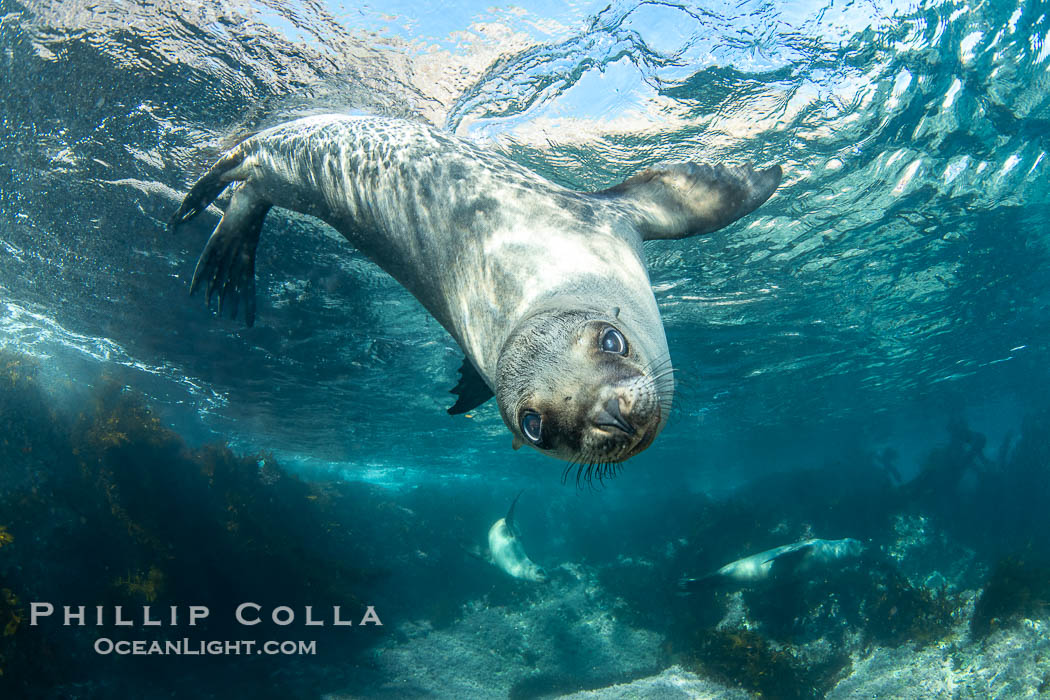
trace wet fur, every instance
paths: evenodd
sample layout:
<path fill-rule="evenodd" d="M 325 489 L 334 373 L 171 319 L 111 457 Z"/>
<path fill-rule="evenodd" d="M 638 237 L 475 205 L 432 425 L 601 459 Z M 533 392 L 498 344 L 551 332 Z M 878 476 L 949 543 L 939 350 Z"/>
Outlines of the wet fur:
<path fill-rule="evenodd" d="M 254 259 L 263 221 L 270 207 L 282 207 L 321 218 L 407 288 L 452 335 L 499 402 L 506 425 L 521 443 L 520 412 L 524 400 L 543 402 L 552 439 L 546 453 L 568 461 L 586 478 L 607 476 L 612 466 L 647 447 L 665 423 L 674 388 L 662 322 L 648 279 L 642 248 L 643 238 L 679 238 L 722 226 L 764 202 L 780 181 L 779 167 L 765 171 L 681 164 L 648 171 L 610 190 L 588 194 L 562 188 L 506 158 L 422 124 L 383 118 L 320 115 L 289 122 L 249 136 L 225 154 L 191 190 L 172 220 L 173 227 L 195 217 L 232 182 L 238 183 L 223 217 L 201 255 L 190 289 L 205 287 L 207 300 L 217 296 L 220 309 L 243 307 L 249 325 L 254 318 Z M 581 326 L 601 320 L 622 330 L 632 351 L 628 358 L 586 357 L 573 342 Z M 609 382 L 616 382 L 622 406 L 639 409 L 630 418 L 639 435 L 593 434 L 594 401 L 608 401 Z"/>

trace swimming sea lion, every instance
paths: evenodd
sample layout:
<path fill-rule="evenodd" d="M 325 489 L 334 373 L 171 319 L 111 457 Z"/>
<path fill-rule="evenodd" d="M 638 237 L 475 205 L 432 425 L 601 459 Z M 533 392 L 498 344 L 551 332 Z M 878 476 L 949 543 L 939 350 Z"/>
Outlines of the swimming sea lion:
<path fill-rule="evenodd" d="M 682 163 L 648 169 L 609 189 L 585 194 L 556 185 L 507 158 L 423 124 L 387 118 L 322 115 L 295 120 L 255 134 L 232 148 L 193 186 L 171 221 L 173 228 L 202 212 L 231 182 L 240 182 L 198 261 L 190 291 L 204 284 L 208 303 L 216 294 L 219 310 L 243 303 L 247 324 L 254 320 L 254 259 L 264 217 L 273 205 L 320 217 L 408 289 L 455 339 L 466 354 L 450 414 L 468 412 L 495 395 L 504 421 L 514 435 L 514 448 L 524 444 L 580 466 L 576 476 L 602 476 L 609 468 L 646 448 L 665 425 L 674 387 L 664 331 L 643 258 L 642 241 L 688 237 L 714 231 L 751 212 L 771 195 L 781 180 L 778 165 L 766 170 Z"/>
<path fill-rule="evenodd" d="M 491 527 L 488 534 L 489 553 L 490 561 L 507 574 L 515 578 L 537 582 L 547 582 L 548 576 L 544 569 L 530 560 L 522 547 L 514 518 L 514 511 L 521 494 L 520 491 L 512 503 L 506 516 L 495 522 Z"/>
<path fill-rule="evenodd" d="M 768 550 L 732 562 L 700 578 L 684 578 L 679 581 L 679 588 L 685 591 L 694 591 L 721 581 L 734 581 L 741 584 L 751 584 L 777 577 L 790 576 L 806 572 L 816 566 L 828 563 L 836 559 L 861 555 L 864 545 L 858 540 L 847 538 L 840 540 L 809 539 Z"/>

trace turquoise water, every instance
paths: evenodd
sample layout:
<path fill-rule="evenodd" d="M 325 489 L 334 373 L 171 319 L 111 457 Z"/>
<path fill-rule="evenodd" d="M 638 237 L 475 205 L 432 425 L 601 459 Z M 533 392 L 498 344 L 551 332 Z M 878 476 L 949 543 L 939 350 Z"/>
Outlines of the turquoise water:
<path fill-rule="evenodd" d="M 102 386 L 126 387 L 189 447 L 224 441 L 238 454 L 264 453 L 308 482 L 343 482 L 347 509 L 369 514 L 351 539 L 361 566 L 386 570 L 384 583 L 353 585 L 387 602 L 383 635 L 355 640 L 353 663 L 296 661 L 287 693 L 393 693 L 399 677 L 420 693 L 442 694 L 412 673 L 442 666 L 438 647 L 454 638 L 462 660 L 480 645 L 494 648 L 503 675 L 447 661 L 447 696 L 498 696 L 570 692 L 659 673 L 676 664 L 709 680 L 754 691 L 739 668 L 710 671 L 724 638 L 691 639 L 671 619 L 712 630 L 723 616 L 688 618 L 696 609 L 734 610 L 740 594 L 719 592 L 716 605 L 673 596 L 676 579 L 803 537 L 862 538 L 884 558 L 883 581 L 907 580 L 916 601 L 944 587 L 958 596 L 957 623 L 971 619 L 975 600 L 995 581 L 1043 580 L 1041 570 L 1014 575 L 1000 563 L 1013 554 L 1032 565 L 1046 558 L 1048 342 L 1050 338 L 1050 13 L 1043 3 L 540 2 L 498 6 L 459 4 L 426 11 L 409 2 L 360 5 L 331 2 L 0 2 L 0 347 L 35 367 L 39 415 L 19 403 L 27 389 L 15 380 L 3 407 L 7 416 L 90 416 Z M 446 415 L 462 353 L 406 291 L 319 222 L 276 209 L 267 220 L 257 263 L 258 312 L 254 328 L 216 317 L 186 293 L 197 256 L 216 219 L 209 215 L 171 235 L 165 225 L 187 189 L 237 134 L 327 109 L 419 119 L 482 144 L 569 188 L 597 191 L 661 161 L 746 162 L 785 169 L 775 196 L 750 217 L 708 237 L 645 244 L 650 273 L 677 373 L 678 391 L 670 423 L 653 445 L 598 491 L 561 484 L 562 465 L 530 450 L 515 451 L 493 401 L 468 417 Z M 761 640 L 744 638 L 744 648 L 789 653 L 797 666 L 774 687 L 847 693 L 883 670 L 930 666 L 929 659 L 863 655 L 861 647 L 837 638 L 854 674 L 816 681 L 812 669 L 831 662 L 804 646 L 834 627 L 871 632 L 881 607 L 858 592 L 856 616 L 814 613 L 859 584 L 850 581 L 799 597 L 798 629 L 745 600 Z M 459 550 L 478 544 L 521 487 L 529 489 L 519 507 L 531 554 L 549 568 L 571 564 L 546 592 L 489 571 Z M 63 541 L 62 529 L 29 536 L 11 509 L 61 469 L 11 451 L 4 494 L 14 543 L 0 551 L 3 581 L 27 601 L 49 568 L 27 574 L 18 543 Z M 569 630 L 602 628 L 624 642 L 551 671 L 551 629 L 533 626 L 527 644 L 505 636 L 506 619 L 556 621 L 556 599 L 613 618 L 580 617 Z M 91 648 L 51 630 L 57 660 Z M 907 625 L 870 644 L 924 644 Z M 55 443 L 38 419 L 24 428 L 27 446 Z M 133 674 L 117 663 L 81 691 Z M 1040 640 L 1045 607 L 1019 613 Z M 76 504 L 64 501 L 51 520 L 75 522 Z M 1024 694 L 1045 681 L 975 692 Z M 462 630 L 463 619 L 486 631 L 485 641 Z M 305 517 L 293 536 L 309 539 L 313 521 Z M 407 602 L 424 585 L 432 605 Z M 318 544 L 319 567 L 336 555 Z"/>

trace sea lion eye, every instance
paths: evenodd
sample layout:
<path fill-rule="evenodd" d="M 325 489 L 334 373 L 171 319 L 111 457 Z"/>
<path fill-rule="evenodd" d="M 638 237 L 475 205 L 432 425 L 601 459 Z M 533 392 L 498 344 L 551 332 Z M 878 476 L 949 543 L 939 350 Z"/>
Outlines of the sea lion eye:
<path fill-rule="evenodd" d="M 615 328 L 609 327 L 602 332 L 599 341 L 599 347 L 601 351 L 621 355 L 626 355 L 628 350 L 627 342 L 623 335 Z"/>
<path fill-rule="evenodd" d="M 539 413 L 532 411 L 526 411 L 521 418 L 521 429 L 523 434 L 528 440 L 534 444 L 538 444 L 541 442 L 542 428 L 542 418 Z"/>

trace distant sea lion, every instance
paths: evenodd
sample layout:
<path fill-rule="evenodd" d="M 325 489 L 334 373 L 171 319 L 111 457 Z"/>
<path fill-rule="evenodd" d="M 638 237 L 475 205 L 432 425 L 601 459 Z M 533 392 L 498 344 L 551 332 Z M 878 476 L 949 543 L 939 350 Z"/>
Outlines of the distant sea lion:
<path fill-rule="evenodd" d="M 322 115 L 295 120 L 255 134 L 231 149 L 193 186 L 171 221 L 172 227 L 194 218 L 232 182 L 240 182 L 198 261 L 190 291 L 204 284 L 208 303 L 217 294 L 219 311 L 243 303 L 248 326 L 255 315 L 254 260 L 263 221 L 272 205 L 320 217 L 408 289 L 455 339 L 466 354 L 450 414 L 467 412 L 495 396 L 516 448 L 525 444 L 578 466 L 577 478 L 601 477 L 614 465 L 647 448 L 665 424 L 674 389 L 664 331 L 643 258 L 643 240 L 676 239 L 717 230 L 760 206 L 780 184 L 780 167 L 765 170 L 684 163 L 648 169 L 607 190 L 585 194 L 558 186 L 504 157 L 426 125 L 387 118 Z"/>
<path fill-rule="evenodd" d="M 810 539 L 764 551 L 732 562 L 700 578 L 684 578 L 679 581 L 679 588 L 685 591 L 695 591 L 720 582 L 731 581 L 741 584 L 750 584 L 776 577 L 790 576 L 804 573 L 817 566 L 845 557 L 859 556 L 863 550 L 863 544 L 858 540 L 847 538 L 839 540 Z"/>
<path fill-rule="evenodd" d="M 495 522 L 491 527 L 488 534 L 489 556 L 492 563 L 506 573 L 515 578 L 537 582 L 546 582 L 548 578 L 546 571 L 530 560 L 521 544 L 514 517 L 515 508 L 521 493 L 520 491 L 512 503 L 506 516 Z"/>

